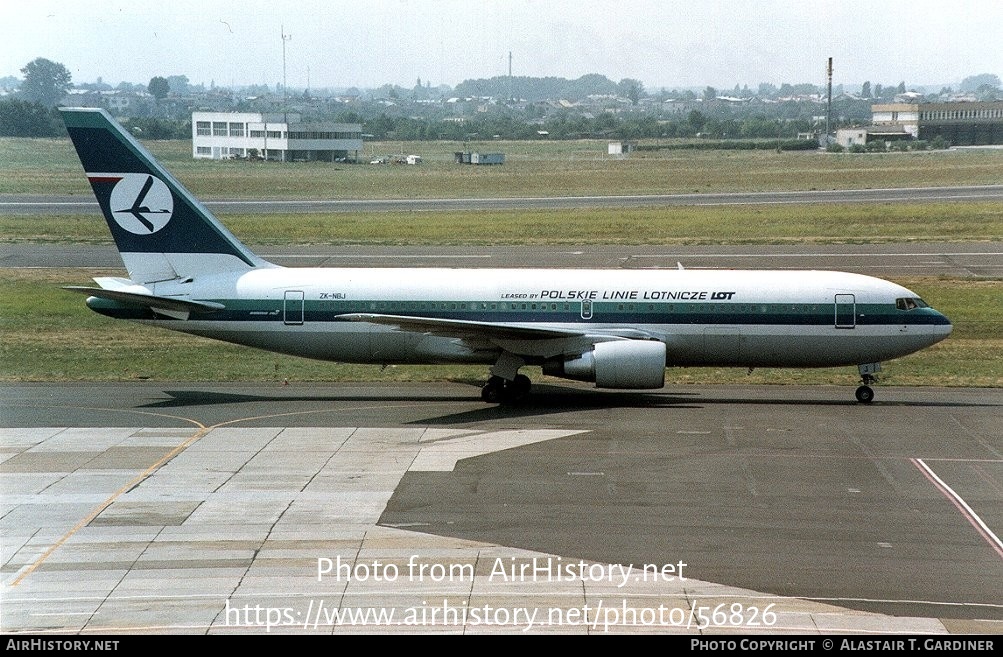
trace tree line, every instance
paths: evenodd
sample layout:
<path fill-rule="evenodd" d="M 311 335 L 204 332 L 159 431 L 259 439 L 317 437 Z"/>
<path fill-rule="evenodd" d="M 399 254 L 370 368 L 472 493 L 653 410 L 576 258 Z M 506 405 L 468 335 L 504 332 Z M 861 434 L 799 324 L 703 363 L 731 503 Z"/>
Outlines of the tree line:
<path fill-rule="evenodd" d="M 589 112 L 578 109 L 556 109 L 545 105 L 548 98 L 581 99 L 592 97 L 618 97 L 635 106 L 646 94 L 641 82 L 627 78 L 618 83 L 594 73 L 573 80 L 558 78 L 499 77 L 464 81 L 453 92 L 470 98 L 521 98 L 519 102 L 492 104 L 488 112 L 464 112 L 465 116 L 456 117 L 442 107 L 429 106 L 416 115 L 412 107 L 389 109 L 378 102 L 358 104 L 356 109 L 347 112 L 331 106 L 308 106 L 304 114 L 310 121 L 336 121 L 363 124 L 365 132 L 378 139 L 429 140 L 507 139 L 518 140 L 547 138 L 556 139 L 594 138 L 631 139 L 706 137 L 719 139 L 788 137 L 811 128 L 804 109 L 795 104 L 780 110 L 784 121 L 758 115 L 739 118 L 691 110 L 687 115 L 664 118 L 652 112 L 627 113 Z M 0 136 L 57 137 L 66 134 L 61 120 L 55 108 L 71 88 L 71 75 L 63 65 L 40 57 L 22 68 L 25 78 L 17 94 L 0 102 Z M 145 139 L 188 139 L 191 134 L 190 116 L 181 118 L 131 116 L 127 121 L 133 133 Z M 145 89 L 158 102 L 188 86 L 185 76 L 154 76 Z M 263 107 L 238 102 L 233 110 L 261 111 Z M 414 92 L 429 93 L 419 80 Z M 275 107 L 265 107 L 265 111 L 275 111 Z"/>
<path fill-rule="evenodd" d="M 366 119 L 355 113 L 343 113 L 338 116 L 337 121 L 362 123 L 364 131 L 378 140 L 449 140 L 456 141 L 502 139 L 511 140 L 556 139 L 610 139 L 625 140 L 699 138 L 718 139 L 789 139 L 812 129 L 811 118 L 780 120 L 759 115 L 742 119 L 710 117 L 699 111 L 693 110 L 685 115 L 670 119 L 660 119 L 656 116 L 640 114 L 617 115 L 608 113 L 591 116 L 573 112 L 559 112 L 531 124 L 512 113 L 499 113 L 477 116 L 456 122 L 408 116 L 382 114 Z"/>
<path fill-rule="evenodd" d="M 39 103 L 16 99 L 0 100 L 0 137 L 52 138 L 67 136 L 63 121 L 55 107 L 46 107 Z M 191 124 L 190 120 L 133 117 L 127 121 L 127 126 L 133 134 L 142 139 L 162 140 L 169 139 L 191 139 Z"/>
<path fill-rule="evenodd" d="M 630 115 L 623 117 L 605 113 L 594 117 L 569 112 L 558 113 L 532 125 L 514 114 L 478 116 L 459 122 L 428 118 L 383 114 L 365 118 L 355 112 L 342 113 L 333 118 L 339 122 L 361 123 L 365 133 L 378 140 L 431 141 L 435 140 L 464 141 L 472 140 L 607 139 L 627 140 L 689 138 L 728 139 L 789 139 L 812 128 L 808 119 L 780 121 L 763 116 L 755 116 L 744 119 L 714 118 L 694 110 L 683 117 L 664 121 L 649 115 Z M 61 137 L 66 135 L 62 120 L 56 108 L 47 108 L 40 104 L 18 99 L 0 100 L 0 137 Z M 125 123 L 138 138 L 154 140 L 191 138 L 191 120 L 131 116 Z"/>
<path fill-rule="evenodd" d="M 378 140 L 563 139 L 591 138 L 628 140 L 702 137 L 714 140 L 783 140 L 820 129 L 818 114 L 825 111 L 817 103 L 778 99 L 815 94 L 821 90 L 813 85 L 760 85 L 757 94 L 736 85 L 731 99 L 721 99 L 717 90 L 708 86 L 700 97 L 692 91 L 648 94 L 640 81 L 626 78 L 617 83 L 597 73 L 570 80 L 562 78 L 499 77 L 463 81 L 454 89 L 433 89 L 419 80 L 412 91 L 388 86 L 367 100 L 361 98 L 346 111 L 344 104 L 320 101 L 306 94 L 285 106 L 264 87 L 262 98 L 233 95 L 227 110 L 255 112 L 296 111 L 308 122 L 334 121 L 363 124 L 363 132 Z M 66 134 L 55 108 L 71 88 L 71 75 L 63 65 L 40 57 L 20 69 L 25 76 L 16 95 L 0 100 L 0 136 L 56 137 Z M 187 76 L 154 76 L 147 85 L 125 85 L 132 91 L 145 91 L 153 97 L 142 102 L 159 110 L 152 113 L 134 109 L 126 122 L 133 133 L 144 139 L 189 139 L 191 134 L 190 106 L 176 100 L 190 92 Z M 904 82 L 893 88 L 864 82 L 860 96 L 842 95 L 832 101 L 832 127 L 869 121 L 871 103 L 907 89 Z M 1000 86 L 998 76 L 985 74 L 966 78 L 961 87 L 990 95 Z M 700 106 L 682 114 L 662 108 L 654 99 L 682 101 L 684 107 Z M 600 99 L 586 107 L 560 107 L 553 99 L 571 100 Z M 436 92 L 456 94 L 458 103 L 430 102 Z M 82 88 L 111 89 L 99 84 L 78 85 Z M 759 102 L 730 102 L 755 96 Z"/>

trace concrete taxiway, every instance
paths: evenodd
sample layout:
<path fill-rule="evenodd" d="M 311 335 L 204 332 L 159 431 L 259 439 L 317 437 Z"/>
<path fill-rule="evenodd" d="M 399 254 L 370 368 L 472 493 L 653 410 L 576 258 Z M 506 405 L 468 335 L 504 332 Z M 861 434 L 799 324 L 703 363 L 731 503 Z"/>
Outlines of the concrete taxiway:
<path fill-rule="evenodd" d="M 2 549 L 0 627 L 5 633 L 37 632 L 462 632 L 999 633 L 1003 627 L 1003 436 L 1003 390 L 878 387 L 874 405 L 853 403 L 851 387 L 671 386 L 657 393 L 601 392 L 581 386 L 543 382 L 525 404 L 508 408 L 484 405 L 475 387 L 458 384 L 373 385 L 23 384 L 0 386 L 0 476 Z"/>
<path fill-rule="evenodd" d="M 822 269 L 849 271 L 882 277 L 899 276 L 1003 277 L 1003 242 L 978 243 L 910 243 L 815 245 L 680 245 L 514 246 L 443 247 L 439 246 L 365 246 L 309 245 L 252 247 L 255 252 L 276 264 L 293 267 L 444 267 L 467 268 L 675 268 L 680 264 L 686 268 L 772 269 L 779 270 Z M 51 244 L 0 244 L 0 268 L 90 268 L 105 271 L 122 269 L 121 258 L 113 245 Z"/>

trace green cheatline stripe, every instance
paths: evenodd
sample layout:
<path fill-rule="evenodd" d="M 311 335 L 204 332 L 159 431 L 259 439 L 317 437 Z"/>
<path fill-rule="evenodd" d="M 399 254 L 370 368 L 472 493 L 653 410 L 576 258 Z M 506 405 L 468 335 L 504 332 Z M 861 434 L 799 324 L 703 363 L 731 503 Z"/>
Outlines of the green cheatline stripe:
<path fill-rule="evenodd" d="M 191 318 L 215 321 L 282 321 L 286 312 L 302 315 L 307 322 L 337 321 L 339 315 L 354 313 L 371 313 L 484 322 L 546 322 L 586 324 L 592 323 L 649 324 L 717 324 L 833 326 L 835 322 L 835 310 L 831 304 L 713 304 L 694 303 L 650 304 L 593 303 L 591 319 L 582 319 L 580 303 L 523 303 L 471 301 L 442 301 L 430 302 L 408 301 L 321 301 L 245 300 L 220 299 L 210 300 L 225 306 L 223 311 L 195 314 Z M 942 315 L 924 308 L 903 313 L 885 304 L 857 304 L 855 324 L 859 325 L 924 324 L 943 324 Z M 148 318 L 149 312 L 110 301 L 91 301 L 91 307 L 116 317 L 130 319 Z M 853 320 L 841 314 L 841 322 Z"/>

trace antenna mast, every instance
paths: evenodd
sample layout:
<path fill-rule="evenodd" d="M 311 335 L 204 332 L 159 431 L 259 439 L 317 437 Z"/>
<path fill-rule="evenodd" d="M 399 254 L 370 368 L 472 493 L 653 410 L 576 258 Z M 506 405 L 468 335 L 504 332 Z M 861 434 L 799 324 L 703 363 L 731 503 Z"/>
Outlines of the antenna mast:
<path fill-rule="evenodd" d="M 826 121 L 826 130 L 825 143 L 827 147 L 829 143 L 830 133 L 832 97 L 832 85 L 833 63 L 833 57 L 828 57 L 827 74 L 827 91 L 828 95 Z"/>
<path fill-rule="evenodd" d="M 513 52 L 509 51 L 508 58 L 508 92 L 509 102 L 512 102 L 513 99 L 512 94 L 512 53 Z"/>
<path fill-rule="evenodd" d="M 280 25 L 282 44 L 283 78 L 283 91 L 282 98 L 283 120 L 286 125 L 285 130 L 288 131 L 288 122 L 287 99 L 286 101 L 287 91 L 286 60 L 286 43 L 292 39 L 292 35 L 286 35 L 284 31 L 284 25 Z M 285 160 L 287 149 L 282 150 L 284 162 Z"/>

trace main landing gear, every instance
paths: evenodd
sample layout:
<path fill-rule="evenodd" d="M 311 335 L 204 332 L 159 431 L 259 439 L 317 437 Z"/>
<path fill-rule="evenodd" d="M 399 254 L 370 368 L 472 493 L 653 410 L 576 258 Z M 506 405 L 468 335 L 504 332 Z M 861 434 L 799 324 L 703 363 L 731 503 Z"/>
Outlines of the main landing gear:
<path fill-rule="evenodd" d="M 531 381 L 526 375 L 518 374 L 510 381 L 498 376 L 491 376 L 488 381 L 481 389 L 481 396 L 484 401 L 490 403 L 509 403 L 521 400 L 527 396 L 531 387 Z"/>
<path fill-rule="evenodd" d="M 531 387 L 531 380 L 526 376 L 518 373 L 519 368 L 525 365 L 525 360 L 507 351 L 503 351 L 500 355 L 498 360 L 491 369 L 491 375 L 487 383 L 482 387 L 481 396 L 484 401 L 490 403 L 509 403 L 521 400 L 528 395 Z"/>
<path fill-rule="evenodd" d="M 874 391 L 870 386 L 878 381 L 875 374 L 881 370 L 880 363 L 870 363 L 857 366 L 861 376 L 861 385 L 856 389 L 855 396 L 858 402 L 868 404 L 872 402 L 874 398 Z"/>

